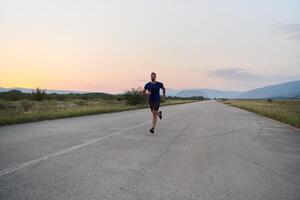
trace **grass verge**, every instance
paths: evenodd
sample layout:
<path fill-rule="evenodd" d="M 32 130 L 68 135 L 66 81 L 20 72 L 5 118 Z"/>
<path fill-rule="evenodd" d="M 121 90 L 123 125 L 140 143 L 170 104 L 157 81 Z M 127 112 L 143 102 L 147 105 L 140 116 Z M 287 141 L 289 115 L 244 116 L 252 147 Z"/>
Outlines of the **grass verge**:
<path fill-rule="evenodd" d="M 53 100 L 49 100 L 41 102 L 37 102 L 25 100 L 10 102 L 4 101 L 0 101 L 2 108 L 0 111 L 0 126 L 7 125 L 30 122 L 63 118 L 105 113 L 117 112 L 138 109 L 147 108 L 149 105 L 128 106 L 124 101 L 116 101 L 108 100 L 110 101 L 100 100 L 96 101 L 80 100 L 59 101 Z M 161 104 L 162 106 L 179 104 L 195 102 L 197 100 L 167 100 Z"/>
<path fill-rule="evenodd" d="M 266 100 L 225 100 L 227 101 L 223 101 L 223 103 L 240 108 L 253 112 L 257 113 L 262 115 L 279 121 L 293 126 L 299 128 L 300 128 L 300 100 L 274 100 L 269 102 Z"/>

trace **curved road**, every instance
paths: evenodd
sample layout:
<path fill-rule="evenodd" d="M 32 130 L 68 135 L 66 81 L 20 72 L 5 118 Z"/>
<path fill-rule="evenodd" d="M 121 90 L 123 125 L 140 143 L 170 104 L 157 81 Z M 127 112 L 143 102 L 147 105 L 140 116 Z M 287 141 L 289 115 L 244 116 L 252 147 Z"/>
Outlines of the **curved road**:
<path fill-rule="evenodd" d="M 267 118 L 236 108 L 224 105 L 215 101 L 193 103 L 163 107 L 164 119 L 158 122 L 157 130 L 154 136 L 147 134 L 150 127 L 150 113 L 148 109 L 38 122 L 0 127 L 0 199 L 116 199 L 138 200 L 143 199 L 168 199 L 172 200 L 193 199 L 229 200 L 254 199 L 300 199 L 300 131 Z"/>

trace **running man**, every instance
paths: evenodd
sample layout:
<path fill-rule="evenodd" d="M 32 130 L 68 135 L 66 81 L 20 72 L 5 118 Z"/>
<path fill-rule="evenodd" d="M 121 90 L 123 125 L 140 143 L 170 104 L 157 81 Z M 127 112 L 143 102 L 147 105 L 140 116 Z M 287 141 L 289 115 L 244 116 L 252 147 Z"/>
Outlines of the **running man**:
<path fill-rule="evenodd" d="M 151 82 L 149 82 L 146 84 L 145 84 L 142 94 L 144 95 L 148 94 L 145 92 L 148 91 L 149 99 L 148 98 L 150 107 L 153 116 L 152 121 L 152 127 L 149 131 L 153 134 L 154 134 L 154 131 L 157 120 L 157 116 L 158 117 L 161 119 L 162 119 L 162 111 L 159 111 L 160 101 L 160 89 L 164 90 L 163 91 L 163 99 L 165 98 L 166 90 L 163 84 L 163 83 L 156 81 L 156 73 L 152 72 L 151 75 Z"/>

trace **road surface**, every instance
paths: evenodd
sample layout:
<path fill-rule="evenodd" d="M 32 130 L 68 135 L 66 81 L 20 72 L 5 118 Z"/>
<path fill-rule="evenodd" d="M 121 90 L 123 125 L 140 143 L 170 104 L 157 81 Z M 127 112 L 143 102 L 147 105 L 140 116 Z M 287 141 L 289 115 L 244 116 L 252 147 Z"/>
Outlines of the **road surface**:
<path fill-rule="evenodd" d="M 147 109 L 38 122 L 0 127 L 0 199 L 58 199 L 126 199 L 130 200 L 151 199 L 167 199 L 174 200 L 193 199 L 210 200 L 273 199 L 300 199 L 300 131 L 267 118 L 237 108 L 224 105 L 215 101 L 200 102 L 162 107 L 164 118 L 159 122 L 154 137 L 148 134 L 151 114 Z"/>

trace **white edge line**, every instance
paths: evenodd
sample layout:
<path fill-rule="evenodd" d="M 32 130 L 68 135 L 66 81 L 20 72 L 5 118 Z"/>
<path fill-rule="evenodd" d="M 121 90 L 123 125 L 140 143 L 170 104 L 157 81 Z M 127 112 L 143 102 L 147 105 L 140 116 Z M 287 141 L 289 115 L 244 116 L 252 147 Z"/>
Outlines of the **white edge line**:
<path fill-rule="evenodd" d="M 13 167 L 8 168 L 0 171 L 0 177 L 14 172 L 22 169 L 26 167 L 37 163 L 42 161 L 54 158 L 67 153 L 81 148 L 95 143 L 101 141 L 118 135 L 124 132 L 138 127 L 146 124 L 150 122 L 147 121 L 121 130 L 112 134 L 95 139 L 90 140 L 87 142 L 77 145 L 71 147 L 63 150 L 61 150 L 52 154 L 47 155 L 34 160 L 29 161 L 18 165 Z"/>

